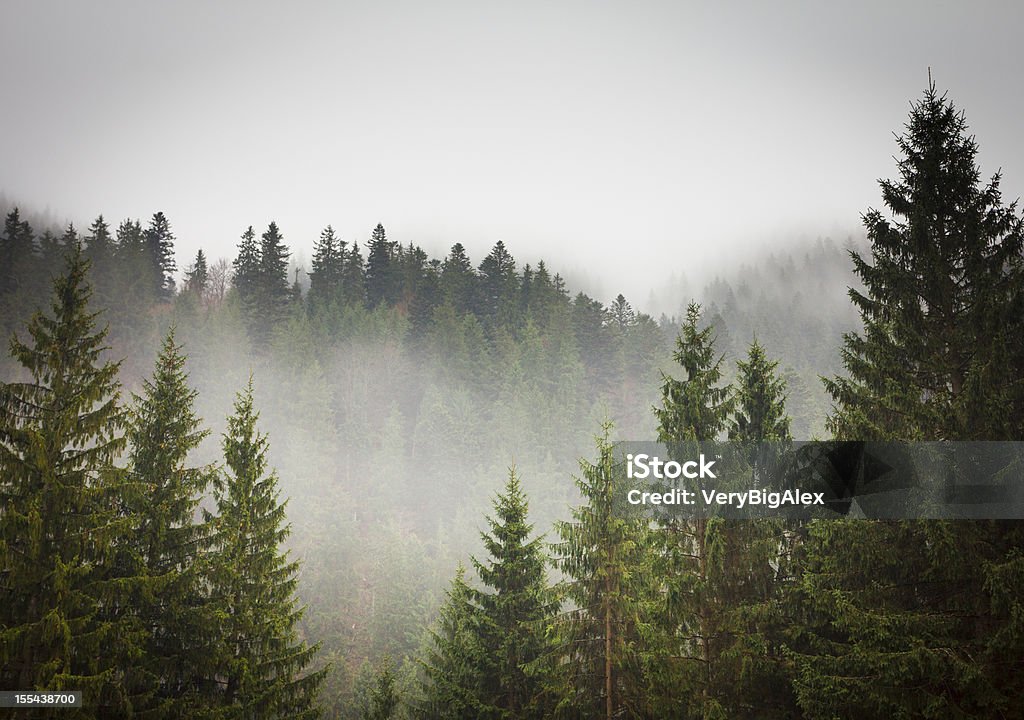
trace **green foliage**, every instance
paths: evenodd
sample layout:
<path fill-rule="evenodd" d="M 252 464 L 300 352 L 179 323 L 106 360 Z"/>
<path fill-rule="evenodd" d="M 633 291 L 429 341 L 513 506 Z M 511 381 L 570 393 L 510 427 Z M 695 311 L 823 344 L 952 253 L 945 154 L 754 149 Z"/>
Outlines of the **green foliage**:
<path fill-rule="evenodd" d="M 217 700 L 216 716 L 245 717 L 257 712 L 264 718 L 316 718 L 320 713 L 315 701 L 325 670 L 302 674 L 317 650 L 316 645 L 310 647 L 296 637 L 295 625 L 303 613 L 294 596 L 298 563 L 289 560 L 279 547 L 291 530 L 285 523 L 285 505 L 279 502 L 276 473 L 266 473 L 267 438 L 256 430 L 257 414 L 253 405 L 252 379 L 238 397 L 222 443 L 228 474 L 217 482 L 214 493 L 218 513 L 215 518 L 207 513 L 207 521 L 213 524 L 213 550 L 209 581 L 218 619 L 214 676 L 223 687 Z"/>
<path fill-rule="evenodd" d="M 623 468 L 615 461 L 613 447 L 607 439 L 612 425 L 605 423 L 602 436 L 597 438 L 597 462 L 580 461 L 581 476 L 575 480 L 584 504 L 572 510 L 572 521 L 555 523 L 560 541 L 553 545 L 555 563 L 565 577 L 560 589 L 570 609 L 555 624 L 555 649 L 545 663 L 537 663 L 533 670 L 542 676 L 557 701 L 556 714 L 567 717 L 644 717 L 651 702 L 649 668 L 656 670 L 661 659 L 650 659 L 651 616 L 657 585 L 652 570 L 652 558 L 648 530 L 644 521 L 619 517 L 613 509 L 614 497 L 626 479 Z"/>
<path fill-rule="evenodd" d="M 116 576 L 111 559 L 125 542 L 129 528 L 117 505 L 124 478 L 112 465 L 125 444 L 120 434 L 124 416 L 118 406 L 117 364 L 101 360 L 106 332 L 95 330 L 96 315 L 87 309 L 91 291 L 86 281 L 88 263 L 76 243 L 68 254 L 65 272 L 55 280 L 51 314 L 36 313 L 27 325 L 31 345 L 13 337 L 10 350 L 32 380 L 0 385 L 0 568 L 4 568 L 0 592 L 0 682 L 4 688 L 83 689 L 86 706 L 111 718 L 127 715 L 133 699 L 125 681 L 125 661 L 139 653 L 137 627 L 116 610 L 126 601 L 125 589 L 133 579 Z"/>
<path fill-rule="evenodd" d="M 482 663 L 481 716 L 510 717 L 544 717 L 549 711 L 538 679 L 528 674 L 525 668 L 548 652 L 546 634 L 554 606 L 546 581 L 546 561 L 540 536 L 530 539 L 533 527 L 527 522 L 528 504 L 514 469 L 510 469 L 505 491 L 494 502 L 495 517 L 487 518 L 491 531 L 480 534 L 490 559 L 484 563 L 474 559 L 473 563 L 485 589 L 474 594 L 479 609 L 476 616 Z"/>
<path fill-rule="evenodd" d="M 680 381 L 662 372 L 662 406 L 653 408 L 658 422 L 658 439 L 662 442 L 682 442 L 690 440 L 714 440 L 726 429 L 728 416 L 732 409 L 731 388 L 720 386 L 724 356 L 716 354 L 713 326 L 698 329 L 701 313 L 699 304 L 692 303 L 688 306 L 686 320 L 676 341 L 676 350 L 672 357 L 684 370 L 686 377 Z"/>
<path fill-rule="evenodd" d="M 123 501 L 133 522 L 132 541 L 121 560 L 140 581 L 132 601 L 133 613 L 147 633 L 145 652 L 138 666 L 157 697 L 150 709 L 159 717 L 184 718 L 193 714 L 201 695 L 211 692 L 203 681 L 211 675 L 207 663 L 214 649 L 208 644 L 216 632 L 201 573 L 209 543 L 208 525 L 196 522 L 198 507 L 214 475 L 213 468 L 187 468 L 186 460 L 207 434 L 193 410 L 197 392 L 189 388 L 181 347 L 175 343 L 173 329 L 165 338 L 152 379 L 144 380 L 144 395 L 135 395 L 128 422 L 128 473 L 130 481 Z"/>
<path fill-rule="evenodd" d="M 863 332 L 844 335 L 843 361 L 849 376 L 824 381 L 836 404 L 828 426 L 836 437 L 846 439 L 992 439 L 1019 436 L 1024 428 L 1024 377 L 1011 349 L 1019 345 L 1024 291 L 1024 222 L 1013 205 L 1002 207 L 998 173 L 982 188 L 976 160 L 978 145 L 967 133 L 966 118 L 931 84 L 921 100 L 913 105 L 905 133 L 898 137 L 900 180 L 880 182 L 884 202 L 894 218 L 891 222 L 875 209 L 863 216 L 871 246 L 871 263 L 855 252 L 850 255 L 867 292 L 849 291 L 863 322 Z"/>

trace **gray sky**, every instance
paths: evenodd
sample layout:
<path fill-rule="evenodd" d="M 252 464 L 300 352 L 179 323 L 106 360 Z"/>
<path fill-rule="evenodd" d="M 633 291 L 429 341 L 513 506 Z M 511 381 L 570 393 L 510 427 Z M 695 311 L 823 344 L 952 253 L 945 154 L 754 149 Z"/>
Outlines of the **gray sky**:
<path fill-rule="evenodd" d="M 442 256 L 455 240 L 465 243 L 475 263 L 501 238 L 521 263 L 544 257 L 557 269 L 599 278 L 603 301 L 622 288 L 638 303 L 673 270 L 700 277 L 722 270 L 721 253 L 800 234 L 844 236 L 859 229 L 859 213 L 880 202 L 876 180 L 894 175 L 893 136 L 927 83 L 927 68 L 966 115 L 979 141 L 983 174 L 1004 168 L 1004 198 L 1024 194 L 1024 149 L 1021 142 L 1024 3 L 875 2 L 817 3 L 549 2 L 52 2 L 5 0 L 0 5 L 0 73 L 5 99 L 0 117 L 0 191 L 13 200 L 87 225 L 100 211 L 112 222 L 164 210 L 178 238 L 178 261 L 183 267 L 201 245 L 211 257 L 232 257 L 241 231 L 276 218 L 293 250 L 308 259 L 319 229 L 331 222 L 346 240 L 364 243 L 376 222 L 384 223 L 390 238 Z"/>

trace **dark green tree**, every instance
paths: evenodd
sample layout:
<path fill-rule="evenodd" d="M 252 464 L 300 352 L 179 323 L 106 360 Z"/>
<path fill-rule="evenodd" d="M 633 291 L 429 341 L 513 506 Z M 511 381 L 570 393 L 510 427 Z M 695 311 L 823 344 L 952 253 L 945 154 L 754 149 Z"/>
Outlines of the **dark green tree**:
<path fill-rule="evenodd" d="M 365 273 L 364 260 L 357 242 L 353 242 L 352 248 L 344 256 L 342 274 L 343 297 L 347 305 L 360 306 L 366 302 L 365 287 Z"/>
<path fill-rule="evenodd" d="M 244 304 L 253 303 L 258 289 L 261 262 L 260 248 L 257 243 L 254 228 L 250 225 L 242 235 L 238 248 L 238 253 L 233 263 L 232 284 Z"/>
<path fill-rule="evenodd" d="M 329 224 L 322 232 L 314 249 L 312 264 L 312 271 L 308 273 L 310 281 L 309 298 L 311 306 L 319 305 L 329 305 L 338 301 L 341 295 L 345 254 L 345 243 L 336 237 L 333 229 Z"/>
<path fill-rule="evenodd" d="M 193 410 L 197 393 L 189 387 L 181 346 L 175 343 L 173 330 L 165 337 L 152 379 L 143 381 L 143 395 L 134 395 L 128 421 L 128 471 L 131 480 L 125 501 L 134 524 L 129 557 L 131 575 L 142 579 L 137 596 L 133 599 L 134 611 L 147 635 L 144 654 L 139 663 L 155 693 L 152 716 L 178 718 L 190 717 L 210 691 L 203 681 L 209 675 L 207 662 L 213 651 L 209 644 L 216 631 L 202 576 L 209 544 L 209 525 L 196 521 L 199 504 L 215 474 L 211 467 L 196 468 L 187 466 L 188 457 L 208 434 Z"/>
<path fill-rule="evenodd" d="M 518 283 L 516 272 L 516 262 L 502 241 L 498 241 L 492 250 L 481 263 L 479 270 L 477 310 L 478 316 L 492 324 L 514 320 L 515 299 Z"/>
<path fill-rule="evenodd" d="M 395 244 L 387 239 L 384 227 L 379 222 L 372 233 L 368 246 L 365 275 L 366 300 L 369 307 L 375 307 L 384 301 L 393 305 L 397 298 L 398 289 L 396 279 L 396 251 Z"/>
<path fill-rule="evenodd" d="M 548 653 L 546 634 L 555 609 L 546 581 L 546 561 L 540 537 L 530 537 L 533 527 L 528 521 L 528 503 L 514 469 L 510 470 L 504 494 L 499 494 L 494 503 L 495 516 L 488 518 L 489 532 L 480 533 L 490 560 L 484 562 L 472 560 L 485 589 L 475 593 L 478 606 L 478 630 L 484 653 L 483 681 L 481 705 L 490 711 L 482 711 L 481 716 L 527 718 L 548 716 L 551 708 L 545 700 L 540 680 L 528 674 L 525 668 Z"/>
<path fill-rule="evenodd" d="M 854 267 L 866 290 L 849 293 L 862 318 L 863 332 L 846 334 L 842 358 L 848 374 L 824 382 L 836 405 L 828 427 L 843 440 L 1004 440 L 1021 438 L 1020 350 L 1022 221 L 1013 205 L 1001 205 L 998 174 L 982 187 L 976 162 L 977 144 L 967 133 L 965 116 L 931 85 L 913 106 L 904 133 L 898 137 L 900 179 L 879 183 L 892 221 L 873 209 L 863 216 L 871 246 L 871 262 L 852 252 Z M 807 631 L 793 646 L 797 672 L 794 690 L 807 717 L 1019 717 L 1024 680 L 1019 658 L 1024 657 L 1024 633 L 1019 598 L 1024 590 L 1024 526 L 1018 521 L 905 521 L 893 522 L 814 522 L 804 545 L 799 600 Z"/>
<path fill-rule="evenodd" d="M 258 414 L 254 408 L 252 379 L 244 390 L 238 394 L 222 444 L 227 472 L 214 486 L 217 516 L 206 515 L 213 528 L 213 554 L 209 583 L 219 625 L 215 638 L 214 679 L 221 684 L 219 717 L 318 718 L 317 695 L 327 669 L 304 673 L 320 646 L 308 646 L 296 636 L 296 625 L 303 613 L 295 597 L 298 563 L 290 560 L 280 546 L 291 530 L 285 519 L 285 503 L 280 502 L 276 473 L 266 471 L 267 440 L 256 428 Z"/>
<path fill-rule="evenodd" d="M 175 239 L 166 216 L 161 212 L 157 212 L 153 216 L 143 235 L 145 251 L 151 265 L 150 269 L 155 296 L 161 299 L 168 299 L 173 296 L 175 289 L 175 283 L 173 274 L 176 269 L 174 253 L 174 243 Z"/>
<path fill-rule="evenodd" d="M 827 426 L 837 437 L 851 439 L 980 439 L 1019 438 L 1024 430 L 1024 376 L 1012 360 L 1019 356 L 1024 290 L 1024 222 L 1015 205 L 1002 206 L 999 173 L 982 187 L 976 159 L 979 146 L 968 133 L 965 116 L 931 85 L 912 109 L 904 134 L 896 139 L 901 152 L 898 180 L 880 181 L 883 200 L 893 219 L 870 209 L 863 218 L 871 248 L 870 262 L 853 250 L 850 257 L 866 291 L 849 290 L 863 322 L 863 332 L 844 335 L 843 360 L 848 375 L 824 381 L 836 404 Z"/>
<path fill-rule="evenodd" d="M 210 272 L 205 254 L 200 247 L 193 263 L 185 272 L 185 290 L 196 295 L 200 299 L 204 299 L 207 293 L 210 280 Z"/>
<path fill-rule="evenodd" d="M 749 347 L 746 360 L 737 360 L 738 376 L 735 385 L 735 409 L 728 432 L 729 438 L 746 444 L 755 444 L 765 442 L 782 442 L 790 440 L 790 421 L 785 409 L 785 381 L 775 374 L 780 361 L 769 361 L 762 345 L 755 339 Z"/>
<path fill-rule="evenodd" d="M 658 439 L 662 442 L 704 441 L 717 439 L 726 429 L 733 402 L 729 386 L 720 386 L 724 356 L 718 354 L 715 347 L 714 329 L 711 325 L 700 329 L 701 309 L 697 303 L 690 303 L 685 321 L 677 338 L 673 359 L 682 367 L 686 375 L 685 379 L 676 379 L 662 372 L 662 406 L 653 408 L 658 422 Z"/>
<path fill-rule="evenodd" d="M 441 267 L 441 291 L 445 301 L 459 312 L 470 312 L 473 308 L 476 289 L 476 274 L 463 245 L 456 242 L 451 248 Z"/>
<path fill-rule="evenodd" d="M 428 645 L 420 662 L 423 672 L 419 709 L 423 716 L 445 720 L 477 720 L 483 710 L 480 700 L 483 690 L 483 668 L 486 661 L 479 631 L 479 609 L 474 601 L 474 592 L 465 581 L 465 568 L 460 564 L 448 590 L 434 627 L 430 630 Z"/>
<path fill-rule="evenodd" d="M 560 541 L 553 545 L 556 566 L 565 574 L 561 590 L 570 609 L 555 624 L 555 650 L 548 663 L 535 666 L 558 700 L 556 715 L 568 717 L 645 717 L 651 702 L 649 669 L 655 665 L 650 658 L 651 615 L 658 588 L 652 573 L 652 558 L 646 521 L 622 517 L 614 511 L 614 498 L 625 482 L 625 471 L 615 459 L 613 446 L 608 442 L 609 423 L 597 441 L 597 463 L 580 460 L 581 477 L 574 480 L 584 503 L 572 510 L 572 520 L 555 523 Z"/>
<path fill-rule="evenodd" d="M 268 321 L 276 320 L 282 315 L 291 297 L 288 279 L 288 260 L 290 252 L 283 242 L 283 238 L 276 223 L 272 221 L 261 237 L 258 268 L 257 290 L 258 306 L 261 317 Z"/>
<path fill-rule="evenodd" d="M 386 655 L 377 673 L 375 685 L 370 691 L 369 706 L 363 714 L 362 720 L 391 720 L 395 715 L 399 702 L 395 686 L 395 678 L 390 658 Z"/>
<path fill-rule="evenodd" d="M 0 384 L 0 624 L 0 685 L 5 689 L 77 689 L 85 691 L 85 717 L 102 710 L 105 717 L 127 716 L 132 700 L 124 685 L 126 659 L 138 652 L 139 636 L 130 622 L 115 612 L 126 603 L 125 587 L 133 579 L 115 576 L 110 558 L 125 543 L 129 527 L 118 506 L 124 477 L 112 466 L 125 444 L 122 437 L 123 415 L 118 406 L 117 364 L 102 360 L 106 330 L 96 330 L 96 314 L 89 311 L 88 263 L 77 243 L 68 254 L 65 272 L 55 280 L 51 315 L 37 314 L 27 323 L 30 345 L 13 336 L 10 352 L 31 377 L 30 381 Z M 45 711 L 25 711 L 24 717 L 42 717 Z"/>

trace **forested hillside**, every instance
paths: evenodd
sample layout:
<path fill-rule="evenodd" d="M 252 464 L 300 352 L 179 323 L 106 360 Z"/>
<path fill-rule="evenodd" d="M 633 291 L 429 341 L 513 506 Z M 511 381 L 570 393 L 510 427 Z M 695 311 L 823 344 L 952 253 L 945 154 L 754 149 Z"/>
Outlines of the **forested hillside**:
<path fill-rule="evenodd" d="M 566 286 L 558 271 L 499 242 L 481 259 L 455 243 L 444 258 L 430 258 L 412 239 L 392 240 L 380 224 L 359 240 L 322 230 L 308 268 L 293 267 L 286 227 L 241 227 L 232 258 L 176 257 L 173 224 L 164 214 L 55 230 L 32 226 L 16 208 L 7 212 L 0 244 L 0 323 L 13 351 L 2 363 L 0 613 L 4 688 L 83 688 L 105 717 L 226 717 L 262 706 L 265 717 L 425 717 L 1020 717 L 1022 532 L 1016 523 L 638 523 L 613 517 L 610 499 L 621 481 L 610 457 L 613 440 L 720 438 L 749 442 L 831 436 L 855 439 L 1019 439 L 1024 432 L 1019 330 L 1023 296 L 1020 212 L 1001 204 L 997 179 L 982 187 L 962 117 L 932 88 L 915 107 L 902 147 L 901 179 L 882 186 L 892 225 L 872 210 L 866 217 L 868 243 L 820 241 L 774 250 L 708 282 L 701 296 L 656 321 L 622 297 L 595 299 Z"/>

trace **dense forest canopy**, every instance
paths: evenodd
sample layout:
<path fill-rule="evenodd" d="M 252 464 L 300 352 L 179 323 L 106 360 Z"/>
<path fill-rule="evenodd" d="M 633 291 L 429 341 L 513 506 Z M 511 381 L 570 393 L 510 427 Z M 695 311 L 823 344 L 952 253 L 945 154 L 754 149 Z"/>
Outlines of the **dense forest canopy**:
<path fill-rule="evenodd" d="M 695 521 L 648 524 L 615 517 L 610 500 L 623 481 L 610 456 L 615 439 L 782 441 L 830 436 L 855 439 L 1019 439 L 1024 434 L 1022 220 L 1015 205 L 1002 205 L 998 176 L 983 185 L 963 115 L 931 87 L 916 104 L 900 143 L 900 179 L 881 183 L 885 211 L 865 214 L 867 241 L 820 241 L 776 249 L 712 280 L 696 298 L 676 297 L 677 315 L 652 318 L 622 296 L 598 300 L 574 289 L 542 260 L 525 262 L 500 240 L 480 259 L 457 242 L 439 259 L 377 225 L 364 239 L 342 238 L 329 224 L 316 239 L 308 268 L 294 265 L 286 227 L 241 227 L 233 257 L 176 257 L 173 221 L 165 215 L 53 229 L 10 207 L 0 239 L 0 324 L 13 352 L 1 362 L 0 637 L 3 689 L 69 687 L 87 692 L 82 717 L 185 717 L 729 717 L 1019 716 L 1024 630 L 1020 624 L 1023 557 L 1019 523 Z"/>

